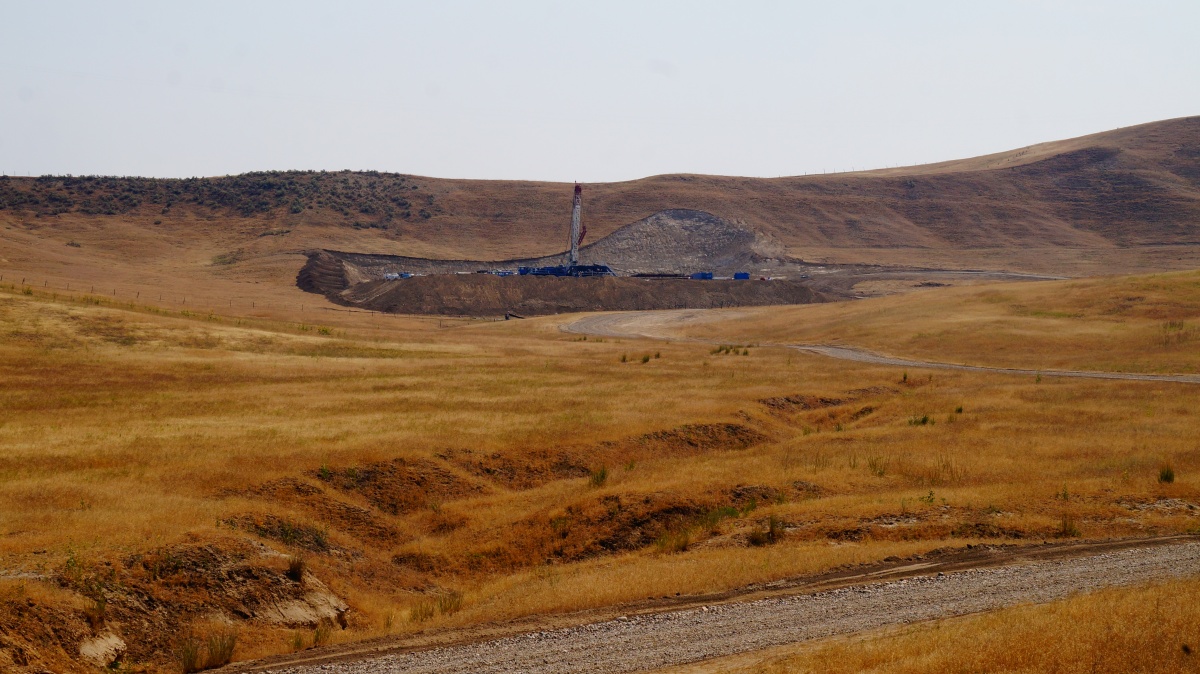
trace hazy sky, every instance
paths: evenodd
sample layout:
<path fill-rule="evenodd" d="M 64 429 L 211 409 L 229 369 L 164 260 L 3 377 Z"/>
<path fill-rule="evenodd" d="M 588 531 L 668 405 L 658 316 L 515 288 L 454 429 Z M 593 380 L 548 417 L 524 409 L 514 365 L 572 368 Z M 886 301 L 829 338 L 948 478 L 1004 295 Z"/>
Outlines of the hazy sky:
<path fill-rule="evenodd" d="M 607 181 L 678 172 L 771 176 L 911 164 L 965 157 L 1166 118 L 1200 114 L 1200 2 L 736 2 L 445 2 L 60 2 L 0 0 L 0 172 L 11 174 L 219 175 L 270 169 L 370 169 L 446 177 Z"/>

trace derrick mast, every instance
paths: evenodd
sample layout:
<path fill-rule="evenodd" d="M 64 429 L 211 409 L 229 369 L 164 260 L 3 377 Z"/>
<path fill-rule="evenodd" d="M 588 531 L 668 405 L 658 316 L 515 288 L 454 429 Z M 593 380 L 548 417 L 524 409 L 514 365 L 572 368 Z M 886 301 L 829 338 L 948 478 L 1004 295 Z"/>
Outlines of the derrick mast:
<path fill-rule="evenodd" d="M 574 267 L 578 265 L 579 259 L 579 246 L 583 238 L 584 232 L 581 228 L 581 186 L 575 183 L 573 205 L 571 221 L 570 240 L 569 266 Z"/>

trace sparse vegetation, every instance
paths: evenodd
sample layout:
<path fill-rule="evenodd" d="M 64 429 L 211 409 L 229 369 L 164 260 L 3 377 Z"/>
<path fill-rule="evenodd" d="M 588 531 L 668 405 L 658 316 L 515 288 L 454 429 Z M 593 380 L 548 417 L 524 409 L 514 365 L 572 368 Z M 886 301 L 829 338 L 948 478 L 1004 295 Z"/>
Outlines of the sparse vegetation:
<path fill-rule="evenodd" d="M 684 593 L 702 593 L 980 540 L 1011 543 L 1057 536 L 1121 536 L 1149 525 L 1162 532 L 1185 531 L 1195 523 L 1169 509 L 1198 501 L 1190 476 L 1199 392 L 1190 387 L 1057 379 L 1038 388 L 1031 379 L 949 372 L 929 382 L 923 373 L 898 386 L 894 368 L 836 363 L 766 348 L 737 363 L 714 361 L 711 348 L 683 341 L 625 352 L 626 359 L 663 358 L 654 368 L 611 368 L 630 345 L 589 340 L 585 347 L 535 323 L 469 324 L 469 329 L 439 328 L 436 321 L 348 314 L 266 321 L 177 306 L 161 312 L 34 292 L 26 296 L 18 277 L 0 298 L 0 374 L 6 383 L 0 466 L 0 527 L 17 534 L 0 539 L 0 554 L 60 570 L 77 619 L 95 600 L 83 593 L 84 582 L 111 567 L 118 580 L 103 575 L 106 622 L 120 623 L 133 650 L 139 642 L 124 588 L 137 579 L 152 588 L 201 587 L 223 561 L 203 562 L 146 544 L 146 531 L 169 543 L 194 536 L 196 549 L 216 556 L 235 540 L 278 551 L 246 572 L 301 594 L 328 586 L 362 613 L 343 630 L 336 621 L 316 628 L 243 628 L 235 651 L 238 659 L 366 636 L 395 616 L 390 630 L 401 633 L 439 625 L 464 625 Z M 972 412 L 952 424 L 907 424 L 917 410 L 959 410 L 954 401 L 968 399 Z M 200 624 L 209 613 L 198 590 L 180 624 Z M 313 346 L 335 343 L 346 357 L 312 357 Z M 175 643 L 164 669 L 182 668 L 183 640 Z M 1176 478 L 1168 489 L 1154 480 L 1168 464 Z M 209 632 L 200 628 L 199 666 L 205 666 Z M 36 452 L 25 438 L 39 427 Z"/>
<path fill-rule="evenodd" d="M 1063 514 L 1060 518 L 1059 526 L 1055 534 L 1060 537 L 1076 537 L 1080 536 L 1080 530 L 1074 516 L 1067 514 Z"/>
<path fill-rule="evenodd" d="M 424 600 L 418 602 L 411 607 L 409 613 L 410 620 L 418 623 L 427 621 L 433 618 L 436 613 L 436 603 L 431 600 Z"/>
<path fill-rule="evenodd" d="M 720 345 L 710 351 L 711 355 L 749 355 L 749 349 L 742 345 Z"/>
<path fill-rule="evenodd" d="M 222 666 L 232 661 L 238 635 L 234 630 L 225 629 L 214 632 L 207 637 L 207 656 L 205 664 L 206 668 L 213 668 Z"/>
<path fill-rule="evenodd" d="M 293 556 L 288 559 L 288 567 L 285 575 L 290 579 L 296 582 L 301 582 L 304 576 L 306 564 L 303 557 Z"/>
<path fill-rule="evenodd" d="M 199 637 L 189 633 L 180 638 L 176 648 L 176 653 L 180 667 L 185 674 L 200 671 L 204 668 L 203 649 L 203 643 Z"/>
<path fill-rule="evenodd" d="M 318 623 L 313 633 L 312 642 L 314 647 L 318 647 L 327 645 L 331 642 L 334 628 L 333 624 L 328 618 L 323 618 Z"/>
<path fill-rule="evenodd" d="M 212 258 L 212 264 L 215 266 L 225 266 L 235 264 L 241 259 L 243 252 L 239 250 L 217 255 Z"/>
<path fill-rule="evenodd" d="M 876 477 L 884 477 L 887 473 L 891 463 L 891 458 L 884 456 L 871 456 L 867 458 L 867 464 L 869 472 Z"/>
<path fill-rule="evenodd" d="M 460 592 L 454 591 L 449 591 L 437 596 L 436 607 L 438 613 L 445 615 L 451 615 L 461 610 L 463 606 L 463 596 Z"/>
<path fill-rule="evenodd" d="M 709 669 L 716 674 L 788 674 L 817 671 L 830 674 L 849 674 L 867 671 L 913 674 L 960 671 L 981 672 L 1019 672 L 1048 671 L 1123 674 L 1130 672 L 1171 673 L 1193 671 L 1200 625 L 1200 602 L 1194 601 L 1200 590 L 1200 580 L 1186 579 L 1149 586 L 1111 589 L 1038 605 L 1025 605 L 992 612 L 937 621 L 851 639 L 836 638 L 798 645 L 749 665 L 734 663 Z"/>
<path fill-rule="evenodd" d="M 687 551 L 692 542 L 690 530 L 686 529 L 667 533 L 660 537 L 656 542 L 656 546 L 659 551 L 665 553 L 681 553 Z"/>
<path fill-rule="evenodd" d="M 1158 480 L 1160 483 L 1169 484 L 1174 483 L 1175 479 L 1175 472 L 1173 467 L 1169 464 L 1163 464 L 1159 470 Z"/>
<path fill-rule="evenodd" d="M 767 519 L 760 528 L 756 528 L 749 533 L 748 540 L 749 544 L 753 546 L 761 546 L 773 544 L 781 540 L 784 530 L 783 522 L 776 515 L 772 514 Z"/>

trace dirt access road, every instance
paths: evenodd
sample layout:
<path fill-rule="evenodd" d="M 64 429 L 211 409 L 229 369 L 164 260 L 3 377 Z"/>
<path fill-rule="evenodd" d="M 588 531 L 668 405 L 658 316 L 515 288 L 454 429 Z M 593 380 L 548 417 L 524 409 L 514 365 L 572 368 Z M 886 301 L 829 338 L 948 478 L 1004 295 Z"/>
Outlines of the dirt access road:
<path fill-rule="evenodd" d="M 1049 376 L 1117 380 L 1130 380 L 1200 384 L 1200 375 L 1166 375 L 1046 369 L 1042 370 L 991 367 L 898 358 L 849 347 L 813 344 L 783 344 L 759 343 L 763 346 L 785 347 L 838 359 L 865 363 L 912 368 L 928 368 L 1032 376 Z M 591 315 L 560 326 L 565 332 L 619 338 L 645 338 L 695 342 L 715 344 L 719 341 L 674 337 L 670 333 L 671 329 L 704 321 L 707 317 L 703 312 L 683 310 L 671 311 L 647 311 Z M 721 317 L 728 318 L 733 314 L 724 313 Z"/>
<path fill-rule="evenodd" d="M 379 674 L 387 672 L 515 673 L 638 672 L 766 649 L 780 645 L 918 621 L 993 610 L 1025 602 L 1046 602 L 1064 598 L 1073 593 L 1200 574 L 1200 538 L 1182 536 L 1142 541 L 1062 544 L 979 552 L 941 562 L 913 563 L 827 580 L 824 590 L 813 592 L 811 585 L 774 590 L 774 595 L 753 601 L 744 596 L 678 610 L 637 613 L 633 611 L 615 618 L 563 628 L 511 634 L 501 638 L 479 638 L 444 647 L 380 643 L 339 651 L 317 652 L 232 668 L 238 671 L 275 672 L 281 674 Z"/>
<path fill-rule="evenodd" d="M 1054 601 L 1078 592 L 1200 575 L 1200 536 L 1177 536 L 1154 539 L 1072 543 L 963 550 L 911 560 L 894 560 L 862 568 L 837 570 L 820 576 L 790 579 L 710 596 L 655 600 L 564 616 L 535 616 L 510 623 L 434 632 L 325 649 L 232 666 L 231 671 L 288 674 L 378 674 L 389 672 L 513 673 L 642 672 L 756 651 L 788 644 L 920 621 L 994 610 L 1021 603 Z M 562 327 L 571 332 L 625 338 L 671 339 L 668 328 L 705 319 L 704 311 L 657 311 L 587 316 Z M 1200 383 L 1200 378 L 1110 373 L 1016 370 L 895 359 L 841 347 L 810 345 L 781 345 L 860 362 L 916 367 L 938 367 L 989 372 Z"/>

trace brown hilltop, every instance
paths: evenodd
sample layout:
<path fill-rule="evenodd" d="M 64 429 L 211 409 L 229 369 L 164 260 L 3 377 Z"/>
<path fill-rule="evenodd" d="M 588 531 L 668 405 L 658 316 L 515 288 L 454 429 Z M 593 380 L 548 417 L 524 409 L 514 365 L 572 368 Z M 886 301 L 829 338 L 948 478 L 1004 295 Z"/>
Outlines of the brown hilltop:
<path fill-rule="evenodd" d="M 704 212 L 753 233 L 783 256 L 811 261 L 994 269 L 1075 275 L 1195 267 L 1200 259 L 1200 116 L 1147 124 L 970 159 L 900 169 L 771 179 L 667 174 L 626 182 L 585 185 L 584 217 L 592 243 L 625 226 L 672 209 Z M 117 279 L 132 284 L 169 284 L 176 278 L 263 283 L 288 293 L 309 249 L 450 259 L 497 260 L 531 258 L 559 253 L 564 247 L 572 191 L 567 183 L 453 180 L 370 172 L 270 172 L 186 180 L 78 177 L 0 178 L 0 268 L 65 277 Z"/>

